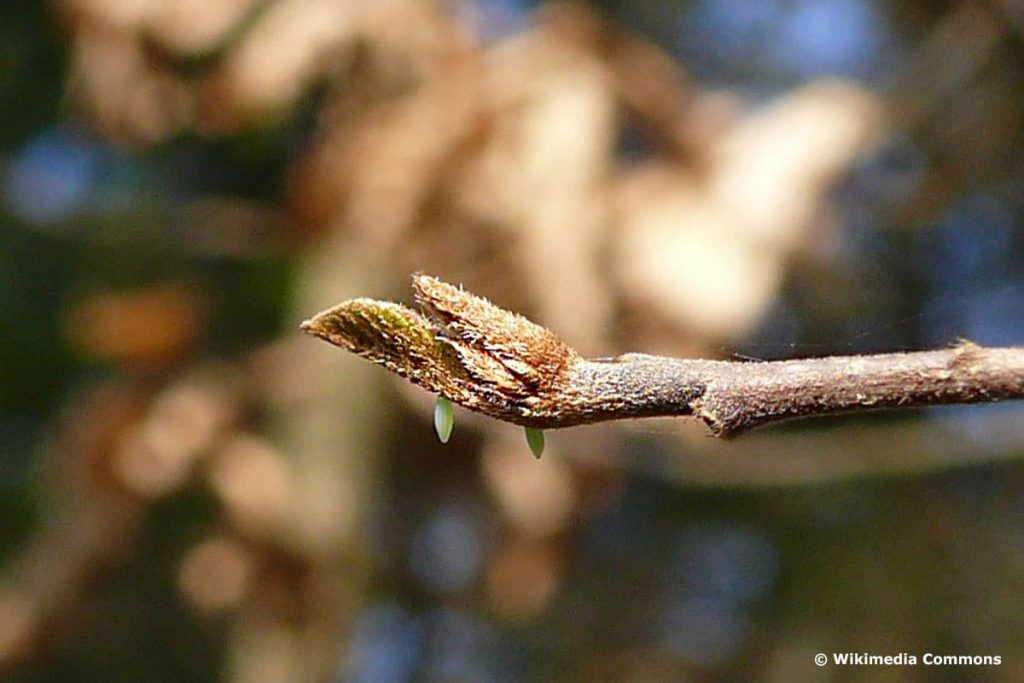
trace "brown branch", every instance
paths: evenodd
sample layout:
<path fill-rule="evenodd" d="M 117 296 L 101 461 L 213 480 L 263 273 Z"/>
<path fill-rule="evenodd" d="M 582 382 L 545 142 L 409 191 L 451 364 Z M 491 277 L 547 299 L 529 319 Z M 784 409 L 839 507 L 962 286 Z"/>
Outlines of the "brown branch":
<path fill-rule="evenodd" d="M 678 359 L 631 353 L 611 359 L 586 360 L 547 329 L 436 278 L 416 274 L 412 285 L 422 314 L 398 304 L 358 298 L 328 309 L 302 324 L 303 330 L 384 366 L 411 381 L 468 408 L 505 421 L 536 428 L 559 428 L 616 419 L 661 416 L 693 415 L 704 421 L 713 435 L 727 437 L 779 420 L 862 410 L 958 403 L 975 403 L 1024 398 L 1024 348 L 984 348 L 969 342 L 945 350 L 766 362 L 746 362 Z"/>

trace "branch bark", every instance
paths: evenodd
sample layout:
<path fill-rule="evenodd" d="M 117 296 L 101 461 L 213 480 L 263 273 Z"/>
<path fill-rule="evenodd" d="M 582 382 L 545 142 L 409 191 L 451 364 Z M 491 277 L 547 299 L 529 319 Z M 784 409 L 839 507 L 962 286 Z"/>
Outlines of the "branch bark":
<path fill-rule="evenodd" d="M 1024 348 L 983 348 L 968 341 L 944 350 L 765 362 L 678 359 L 633 353 L 609 359 L 585 359 L 550 331 L 466 291 L 424 274 L 413 276 L 413 290 L 422 313 L 394 303 L 358 298 L 326 310 L 301 325 L 303 330 L 382 365 L 408 379 L 463 406 L 512 423 L 535 428 L 560 428 L 615 419 L 690 415 L 701 419 L 715 436 L 728 437 L 780 420 L 865 410 L 958 403 L 975 403 L 1024 398 Z"/>

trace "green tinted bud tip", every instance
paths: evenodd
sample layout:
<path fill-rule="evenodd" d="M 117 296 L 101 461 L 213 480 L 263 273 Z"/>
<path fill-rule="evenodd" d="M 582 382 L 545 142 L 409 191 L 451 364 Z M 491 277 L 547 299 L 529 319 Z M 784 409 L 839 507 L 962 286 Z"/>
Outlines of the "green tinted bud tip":
<path fill-rule="evenodd" d="M 524 429 L 527 442 L 532 453 L 539 460 L 544 450 L 545 440 L 543 430 L 529 427 L 525 427 Z"/>
<path fill-rule="evenodd" d="M 439 439 L 442 443 L 447 443 L 453 430 L 454 422 L 454 413 L 452 404 L 449 399 L 439 396 L 435 407 L 434 416 L 434 424 L 435 430 Z"/>

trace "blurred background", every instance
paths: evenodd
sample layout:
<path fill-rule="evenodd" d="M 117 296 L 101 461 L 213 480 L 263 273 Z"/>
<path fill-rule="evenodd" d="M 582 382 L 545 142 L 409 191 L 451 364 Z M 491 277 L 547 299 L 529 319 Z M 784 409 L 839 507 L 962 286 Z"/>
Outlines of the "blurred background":
<path fill-rule="evenodd" d="M 682 419 L 550 431 L 544 459 L 532 459 L 519 429 L 458 410 L 453 440 L 442 448 L 431 430 L 433 397 L 296 330 L 299 321 L 350 296 L 408 300 L 411 271 L 434 273 L 535 318 L 591 357 L 635 350 L 681 356 L 759 359 L 940 347 L 964 338 L 990 345 L 1024 344 L 1024 2 L 1013 0 L 614 0 L 568 3 L 491 0 L 58 0 L 3 3 L 0 17 L 0 559 L 0 680 L 26 682 L 156 681 L 309 682 L 1024 680 L 1024 411 L 1012 405 L 883 414 L 784 425 L 722 445 Z M 1001 667 L 816 668 L 815 652 L 1001 655 Z"/>

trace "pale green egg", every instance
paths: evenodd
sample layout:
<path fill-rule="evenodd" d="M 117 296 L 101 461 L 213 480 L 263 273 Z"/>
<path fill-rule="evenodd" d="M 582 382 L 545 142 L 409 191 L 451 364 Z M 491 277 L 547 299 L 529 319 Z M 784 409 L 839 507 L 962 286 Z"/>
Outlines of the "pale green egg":
<path fill-rule="evenodd" d="M 450 400 L 439 396 L 435 407 L 434 416 L 434 424 L 435 430 L 439 439 L 442 443 L 447 443 L 453 430 L 454 422 L 454 415 L 453 406 Z"/>
<path fill-rule="evenodd" d="M 529 427 L 525 427 L 524 429 L 527 442 L 532 453 L 538 460 L 542 455 L 545 444 L 545 439 L 543 430 Z"/>

